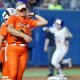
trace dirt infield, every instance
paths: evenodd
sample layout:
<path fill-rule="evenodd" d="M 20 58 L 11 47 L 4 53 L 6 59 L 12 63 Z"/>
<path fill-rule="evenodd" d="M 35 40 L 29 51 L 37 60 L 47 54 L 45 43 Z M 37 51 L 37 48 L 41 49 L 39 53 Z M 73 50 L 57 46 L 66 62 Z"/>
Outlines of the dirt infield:
<path fill-rule="evenodd" d="M 48 78 L 46 77 L 35 77 L 37 78 L 33 77 L 31 78 L 26 78 L 23 80 L 48 80 Z M 80 80 L 80 76 L 67 76 L 68 80 Z"/>
<path fill-rule="evenodd" d="M 25 78 L 22 80 L 48 80 L 48 77 L 32 77 L 30 78 Z M 67 76 L 68 80 L 80 80 L 80 76 Z M 1 80 L 1 79 L 0 78 L 0 80 Z"/>
<path fill-rule="evenodd" d="M 33 77 L 35 78 L 31 77 L 33 78 L 25 78 L 22 80 L 48 80 L 48 78 L 46 77 L 35 77 L 37 78 Z M 68 76 L 68 78 L 67 76 L 68 80 L 80 80 L 80 76 Z M 1 80 L 1 79 L 0 78 L 0 80 Z"/>

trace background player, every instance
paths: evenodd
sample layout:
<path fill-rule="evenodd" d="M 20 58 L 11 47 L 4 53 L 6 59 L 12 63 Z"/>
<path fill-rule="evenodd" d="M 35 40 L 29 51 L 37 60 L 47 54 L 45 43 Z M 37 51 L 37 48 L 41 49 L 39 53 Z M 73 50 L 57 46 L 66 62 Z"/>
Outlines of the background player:
<path fill-rule="evenodd" d="M 58 70 L 59 74 L 58 76 L 62 77 L 63 76 L 64 76 L 62 69 L 60 65 L 60 63 L 66 54 L 68 50 L 68 41 L 66 39 L 72 38 L 72 35 L 67 28 L 68 27 L 65 27 L 61 26 L 63 22 L 61 21 L 63 20 L 57 19 L 54 23 L 54 25 L 50 28 L 46 28 L 45 26 L 44 30 L 49 31 L 52 33 L 54 33 L 55 39 L 56 49 L 52 57 L 51 63 L 52 63 L 57 70 Z"/>
<path fill-rule="evenodd" d="M 50 32 L 46 32 L 46 35 L 44 47 L 44 51 L 47 53 L 48 57 L 48 66 L 49 72 L 48 76 L 53 76 L 54 74 L 54 68 L 52 64 L 51 63 L 52 56 L 56 48 L 55 43 L 54 36 L 55 35 Z"/>
<path fill-rule="evenodd" d="M 8 69 L 6 57 L 6 47 L 7 41 L 5 40 L 6 36 L 6 33 L 2 34 L 4 35 L 4 38 L 1 50 L 1 53 L 0 53 L 2 57 L 2 80 L 6 80 L 8 77 Z M 1 26 L 0 31 L 1 34 L 3 31 L 7 32 L 5 31 L 7 26 L 7 22 L 6 22 L 9 17 L 9 16 L 14 15 L 16 14 L 16 10 L 13 8 L 9 8 L 5 9 L 5 10 L 2 15 L 2 16 L 4 20 L 4 21 Z"/>

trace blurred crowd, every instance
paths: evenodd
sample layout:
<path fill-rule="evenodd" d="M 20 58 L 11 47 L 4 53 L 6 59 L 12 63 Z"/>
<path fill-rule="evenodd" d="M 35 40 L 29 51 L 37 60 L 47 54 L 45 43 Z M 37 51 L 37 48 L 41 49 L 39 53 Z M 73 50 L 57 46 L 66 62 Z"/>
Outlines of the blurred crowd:
<path fill-rule="evenodd" d="M 39 5 L 41 6 L 39 7 L 48 9 L 53 10 L 58 9 L 59 10 L 63 10 L 61 9 L 68 10 L 80 10 L 80 0 L 43 0 L 42 4 Z"/>
<path fill-rule="evenodd" d="M 33 10 L 31 9 L 35 8 L 47 9 L 52 10 L 64 10 L 62 9 L 67 10 L 80 10 L 80 0 L 0 0 L 0 8 L 4 8 L 15 7 L 16 2 L 21 1 L 25 2 L 29 9 L 29 10 Z"/>
<path fill-rule="evenodd" d="M 16 0 L 0 0 L 0 8 L 4 8 L 15 7 Z"/>

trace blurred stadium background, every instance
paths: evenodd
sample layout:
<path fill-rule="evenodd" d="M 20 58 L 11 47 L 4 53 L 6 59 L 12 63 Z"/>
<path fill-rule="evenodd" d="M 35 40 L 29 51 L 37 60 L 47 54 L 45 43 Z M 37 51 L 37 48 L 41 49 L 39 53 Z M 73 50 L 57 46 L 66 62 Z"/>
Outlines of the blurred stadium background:
<path fill-rule="evenodd" d="M 64 73 L 68 76 L 72 77 L 76 77 L 79 79 L 69 79 L 72 80 L 80 80 L 80 12 L 79 8 L 77 9 L 72 9 L 63 7 L 66 9 L 62 10 L 55 10 L 41 9 L 38 7 L 37 8 L 33 8 L 32 11 L 35 12 L 40 15 L 47 19 L 49 21 L 48 25 L 45 26 L 51 26 L 53 22 L 56 19 L 54 18 L 59 18 L 63 20 L 65 25 L 67 26 L 72 33 L 73 34 L 73 38 L 70 41 L 70 45 L 68 53 L 65 57 L 66 58 L 71 57 L 72 61 L 73 67 L 69 69 L 67 66 L 68 65 L 63 65 L 65 66 L 64 71 Z M 31 78 L 31 80 L 34 80 L 33 78 L 33 77 L 36 78 L 35 80 L 39 80 L 38 79 L 39 76 L 40 77 L 44 78 L 42 80 L 47 80 L 46 78 L 48 73 L 48 60 L 47 55 L 44 51 L 44 49 L 43 51 L 45 37 L 46 33 L 44 31 L 43 33 L 42 27 L 34 29 L 32 31 L 33 36 L 32 34 L 33 39 L 31 43 L 29 43 L 29 59 L 28 64 L 26 70 L 24 74 L 24 78 Z M 2 17 L 2 13 L 4 10 L 3 6 L 2 8 L 1 6 L 0 13 L 0 26 L 3 21 Z M 39 3 L 38 5 L 43 2 L 41 1 L 43 0 L 35 0 L 40 2 L 37 3 Z M 16 3 L 18 1 L 14 0 L 12 0 Z M 25 2 L 27 0 L 21 0 Z M 69 0 L 63 0 L 66 1 L 71 1 Z M 76 0 L 76 1 L 80 1 L 80 0 Z M 55 73 L 56 75 L 56 71 L 55 69 Z M 69 4 L 67 6 L 67 2 L 66 5 L 67 7 Z M 40 80 L 42 79 L 39 78 Z M 5 1 L 7 0 L 3 0 Z M 1 5 L 1 1 L 0 3 Z"/>
<path fill-rule="evenodd" d="M 56 17 L 61 19 L 65 22 L 64 23 L 69 29 L 72 33 L 73 35 L 73 37 L 70 41 L 70 45 L 68 53 L 65 57 L 66 58 L 71 57 L 73 66 L 71 69 L 64 69 L 64 73 L 68 76 L 78 76 L 79 78 L 80 74 L 80 67 L 79 69 L 80 65 L 80 61 L 79 63 L 80 57 L 80 38 L 79 33 L 80 35 L 80 29 L 79 31 L 80 27 L 80 21 L 79 23 L 80 15 L 80 11 L 52 11 L 46 10 L 34 9 L 34 13 L 35 12 L 46 18 L 49 22 L 50 23 L 46 26 L 51 26 L 52 23 Z M 28 66 L 38 67 L 43 66 L 47 67 L 48 65 L 47 55 L 44 51 L 43 49 L 44 45 L 45 36 L 45 32 L 43 32 L 41 26 L 40 28 L 34 29 L 33 32 L 33 40 L 29 47 L 30 50 L 29 55 L 29 61 Z M 32 74 L 32 75 L 36 77 L 36 75 L 42 76 L 45 76 L 49 73 L 45 70 L 47 69 L 43 69 L 38 71 L 34 70 Z M 74 78 L 75 79 L 69 79 L 72 80 L 78 80 Z M 27 76 L 29 74 L 28 72 Z M 34 73 L 35 75 L 33 75 Z M 78 79 L 80 80 L 80 78 Z M 66 65 L 65 66 L 66 68 Z M 40 72 L 41 71 L 43 72 Z"/>

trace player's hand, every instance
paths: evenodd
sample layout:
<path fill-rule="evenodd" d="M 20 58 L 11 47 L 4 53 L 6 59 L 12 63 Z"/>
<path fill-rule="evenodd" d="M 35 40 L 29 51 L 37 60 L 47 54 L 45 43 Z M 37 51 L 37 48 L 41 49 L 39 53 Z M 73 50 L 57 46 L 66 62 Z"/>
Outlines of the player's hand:
<path fill-rule="evenodd" d="M 44 26 L 43 31 L 49 32 L 49 30 L 46 26 L 45 28 Z"/>
<path fill-rule="evenodd" d="M 29 13 L 27 13 L 27 17 L 31 18 L 32 17 L 33 17 L 35 13 L 31 12 Z"/>
<path fill-rule="evenodd" d="M 27 35 L 25 35 L 24 38 L 24 40 L 28 43 L 32 41 L 32 37 L 31 37 Z"/>
<path fill-rule="evenodd" d="M 48 51 L 48 47 L 44 47 L 44 51 L 47 52 Z"/>

